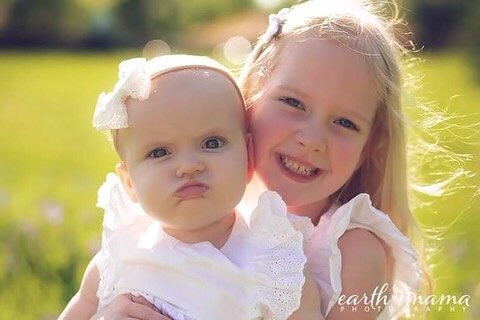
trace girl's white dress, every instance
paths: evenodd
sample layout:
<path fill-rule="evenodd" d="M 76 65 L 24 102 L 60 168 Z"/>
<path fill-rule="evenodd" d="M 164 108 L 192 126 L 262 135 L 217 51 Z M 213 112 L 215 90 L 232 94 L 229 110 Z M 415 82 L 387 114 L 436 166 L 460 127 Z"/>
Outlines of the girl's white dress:
<path fill-rule="evenodd" d="M 360 194 L 341 207 L 333 206 L 322 215 L 318 225 L 314 227 L 311 223 L 302 231 L 308 239 L 305 250 L 308 260 L 308 266 L 311 273 L 320 289 L 323 315 L 326 316 L 337 302 L 342 292 L 342 283 L 341 279 L 342 259 L 338 244 L 339 238 L 348 230 L 358 228 L 366 229 L 384 241 L 389 248 L 394 261 L 392 282 L 388 285 L 392 286 L 392 295 L 389 299 L 389 303 L 376 319 L 394 319 L 409 312 L 403 301 L 415 293 L 420 281 L 420 271 L 417 261 L 417 255 L 409 239 L 401 233 L 386 214 L 373 207 L 368 194 Z M 356 306 L 358 311 L 370 305 L 361 304 Z M 374 298 L 373 302 L 379 301 L 383 304 L 383 300 Z M 345 308 L 352 308 L 353 306 L 344 305 Z M 379 294 L 382 288 L 378 288 Z"/>
<path fill-rule="evenodd" d="M 291 226 L 287 218 L 285 204 L 275 192 L 265 192 L 258 198 L 258 205 L 248 218 L 236 212 L 236 219 L 230 237 L 221 249 L 217 249 L 209 242 L 186 244 L 164 233 L 158 222 L 146 215 L 139 205 L 130 200 L 116 175 L 111 173 L 99 191 L 97 205 L 105 210 L 102 241 L 102 248 L 97 257 L 97 265 L 100 275 L 100 282 L 98 291 L 99 309 L 105 307 L 118 295 L 128 293 L 143 296 L 165 314 L 175 320 L 200 319 L 285 319 L 299 307 L 304 278 L 303 271 L 306 260 L 303 250 L 303 235 Z"/>
<path fill-rule="evenodd" d="M 294 227 L 303 233 L 305 241 L 304 245 L 308 268 L 320 290 L 322 313 L 325 319 L 342 294 L 342 283 L 341 279 L 342 261 L 341 253 L 338 247 L 338 242 L 341 236 L 348 230 L 358 228 L 368 230 L 383 241 L 390 248 L 390 255 L 393 259 L 393 269 L 392 280 L 389 284 L 392 295 L 387 297 L 389 303 L 378 316 L 377 320 L 395 319 L 399 317 L 409 315 L 411 311 L 405 302 L 415 294 L 420 283 L 420 271 L 417 254 L 410 241 L 394 224 L 386 214 L 373 207 L 368 194 L 362 193 L 341 206 L 334 205 L 322 215 L 318 224 L 314 226 L 309 218 L 291 214 L 287 215 Z M 258 177 L 254 177 L 248 186 L 241 206 L 247 211 L 255 206 L 255 196 L 266 190 Z M 364 308 L 361 303 L 356 309 Z"/>

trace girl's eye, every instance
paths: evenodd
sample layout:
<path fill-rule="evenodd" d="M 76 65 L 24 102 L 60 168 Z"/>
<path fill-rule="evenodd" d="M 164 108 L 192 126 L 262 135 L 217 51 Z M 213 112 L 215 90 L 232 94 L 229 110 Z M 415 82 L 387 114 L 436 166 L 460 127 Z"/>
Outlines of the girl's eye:
<path fill-rule="evenodd" d="M 148 157 L 151 158 L 160 158 L 165 156 L 171 153 L 165 148 L 157 148 L 155 149 L 149 153 Z"/>
<path fill-rule="evenodd" d="M 304 110 L 305 110 L 304 106 L 302 104 L 299 100 L 295 99 L 296 98 L 286 97 L 283 96 L 279 98 L 279 100 L 288 105 L 292 107 L 297 108 Z"/>
<path fill-rule="evenodd" d="M 202 145 L 202 148 L 205 149 L 217 149 L 222 147 L 225 143 L 226 142 L 222 139 L 217 137 L 212 137 L 214 138 L 209 138 L 204 141 Z"/>
<path fill-rule="evenodd" d="M 352 122 L 349 120 L 344 118 L 340 118 L 340 119 L 333 121 L 336 123 L 348 129 L 349 129 L 353 130 L 358 131 L 358 129 L 356 125 Z"/>

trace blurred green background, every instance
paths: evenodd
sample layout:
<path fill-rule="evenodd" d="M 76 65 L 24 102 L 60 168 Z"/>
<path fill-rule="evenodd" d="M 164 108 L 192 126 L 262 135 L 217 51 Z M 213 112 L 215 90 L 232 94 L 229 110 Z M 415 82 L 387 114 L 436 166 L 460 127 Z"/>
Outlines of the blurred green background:
<path fill-rule="evenodd" d="M 206 54 L 222 60 L 237 71 L 250 45 L 266 25 L 268 13 L 293 1 L 195 0 L 139 0 L 96 1 L 80 0 L 0 0 L 0 303 L 0 319 L 54 319 L 78 288 L 86 263 L 100 247 L 102 212 L 95 207 L 96 191 L 107 173 L 113 170 L 116 158 L 104 135 L 91 128 L 92 112 L 99 92 L 110 90 L 116 78 L 118 61 L 140 55 L 148 56 L 169 52 L 190 52 Z M 423 50 L 418 55 L 423 61 L 410 68 L 421 85 L 413 95 L 435 113 L 427 114 L 407 97 L 408 113 L 413 122 L 409 132 L 412 143 L 411 172 L 419 183 L 415 191 L 415 216 L 428 235 L 428 254 L 435 282 L 434 294 L 470 295 L 471 306 L 465 310 L 433 307 L 426 315 L 427 319 L 480 319 L 480 245 L 476 230 L 480 225 L 479 192 L 480 125 L 479 1 L 445 0 L 412 0 L 400 2 L 414 36 L 410 38 Z M 441 182 L 451 177 L 447 194 L 440 194 Z M 416 141 L 428 141 L 428 146 Z"/>

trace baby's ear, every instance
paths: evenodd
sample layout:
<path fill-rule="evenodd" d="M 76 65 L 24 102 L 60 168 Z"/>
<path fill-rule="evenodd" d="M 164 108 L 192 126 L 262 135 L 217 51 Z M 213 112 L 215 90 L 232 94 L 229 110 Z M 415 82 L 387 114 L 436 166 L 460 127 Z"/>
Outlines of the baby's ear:
<path fill-rule="evenodd" d="M 249 133 L 246 134 L 247 155 L 248 159 L 247 176 L 247 184 L 252 179 L 254 172 L 254 162 L 255 164 L 254 157 L 254 148 L 252 135 Z"/>
<path fill-rule="evenodd" d="M 131 179 L 126 165 L 123 161 L 119 163 L 115 166 L 116 172 L 120 179 L 124 188 L 132 201 L 134 202 L 138 202 L 138 199 Z"/>

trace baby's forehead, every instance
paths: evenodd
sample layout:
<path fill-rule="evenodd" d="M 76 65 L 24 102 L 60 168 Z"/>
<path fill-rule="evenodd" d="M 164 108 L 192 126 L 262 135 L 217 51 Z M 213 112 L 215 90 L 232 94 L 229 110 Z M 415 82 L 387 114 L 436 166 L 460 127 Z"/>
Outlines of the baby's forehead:
<path fill-rule="evenodd" d="M 214 69 L 199 67 L 177 70 L 162 74 L 156 75 L 152 78 L 152 82 L 151 95 L 156 90 L 160 90 L 169 91 L 166 93 L 177 94 L 187 91 L 196 91 L 200 94 L 203 89 L 211 95 L 227 97 L 238 98 L 239 102 L 243 104 L 243 98 L 234 80 L 228 77 L 220 71 Z"/>
<path fill-rule="evenodd" d="M 217 126 L 227 123 L 238 122 L 243 128 L 245 124 L 245 110 L 243 98 L 232 81 L 222 73 L 208 68 L 194 68 L 178 70 L 158 75 L 152 79 L 149 98 L 143 101 L 132 99 L 127 100 L 127 111 L 131 128 L 137 128 L 155 126 L 155 119 L 166 119 L 170 121 L 162 124 L 174 126 L 179 123 L 186 124 L 198 122 L 199 119 L 205 119 L 205 123 L 217 122 Z"/>
<path fill-rule="evenodd" d="M 170 107 L 177 106 L 178 108 L 187 107 L 186 103 L 202 105 L 202 102 L 209 101 L 221 104 L 224 109 L 235 108 L 243 113 L 245 109 L 243 97 L 233 79 L 229 78 L 221 72 L 212 69 L 195 67 L 197 68 L 176 70 L 154 76 L 151 81 L 149 96 L 146 100 L 127 99 L 127 112 L 130 118 L 132 113 L 147 113 L 153 103 L 155 107 L 159 107 L 165 106 Z"/>
<path fill-rule="evenodd" d="M 172 73 L 178 74 L 184 73 L 189 74 L 192 76 L 191 80 L 195 80 L 195 77 L 209 76 L 212 78 L 216 78 L 218 81 L 230 83 L 233 87 L 242 96 L 241 91 L 232 74 L 226 67 L 215 60 L 205 56 L 185 55 L 170 55 L 153 58 L 147 62 L 146 66 L 147 72 L 152 80 L 159 77 Z"/>

